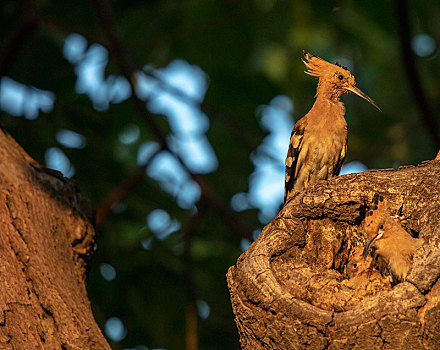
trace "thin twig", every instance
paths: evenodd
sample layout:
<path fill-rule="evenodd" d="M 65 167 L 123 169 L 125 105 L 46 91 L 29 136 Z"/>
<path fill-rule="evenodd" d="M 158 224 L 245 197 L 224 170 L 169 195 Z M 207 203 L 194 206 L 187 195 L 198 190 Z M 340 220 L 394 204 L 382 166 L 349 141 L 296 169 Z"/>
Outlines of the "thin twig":
<path fill-rule="evenodd" d="M 183 275 L 186 298 L 185 309 L 185 328 L 186 350 L 198 350 L 198 315 L 196 301 L 195 285 L 193 275 L 193 263 L 191 253 L 191 247 L 194 235 L 199 219 L 199 214 L 196 212 L 194 216 L 190 217 L 184 230 L 183 243 L 184 243 L 182 256 L 183 262 Z"/>
<path fill-rule="evenodd" d="M 121 183 L 117 187 L 113 189 L 110 193 L 98 207 L 96 213 L 96 227 L 100 227 L 110 212 L 113 206 L 118 203 L 124 198 L 140 183 L 145 179 L 145 174 L 146 170 L 153 160 L 163 149 L 159 149 L 155 152 L 154 152 L 146 162 L 136 170 Z"/>

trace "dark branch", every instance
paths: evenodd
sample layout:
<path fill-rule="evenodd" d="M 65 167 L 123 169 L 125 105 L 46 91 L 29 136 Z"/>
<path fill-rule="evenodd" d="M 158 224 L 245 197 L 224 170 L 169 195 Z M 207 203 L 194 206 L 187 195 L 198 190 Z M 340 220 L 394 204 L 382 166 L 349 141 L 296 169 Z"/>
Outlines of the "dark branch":
<path fill-rule="evenodd" d="M 39 16 L 38 18 L 36 7 L 33 1 L 29 0 L 21 0 L 20 3 L 19 17 L 17 21 L 17 25 L 6 40 L 0 53 L 0 77 L 7 75 L 13 64 L 17 59 L 20 52 L 37 29 L 39 21 Z"/>
<path fill-rule="evenodd" d="M 147 162 L 141 166 L 129 176 L 121 183 L 115 188 L 110 193 L 106 198 L 99 206 L 96 213 L 96 227 L 100 227 L 110 212 L 113 206 L 119 202 L 129 194 L 140 182 L 144 180 L 146 170 L 151 163 L 154 158 L 163 150 L 159 148 L 155 153 L 151 155 Z"/>
<path fill-rule="evenodd" d="M 394 0 L 396 12 L 399 37 L 400 41 L 402 57 L 409 84 L 420 112 L 423 122 L 427 131 L 437 148 L 440 147 L 440 140 L 438 124 L 421 82 L 421 79 L 418 71 L 416 67 L 415 57 L 411 47 L 411 25 L 410 20 L 409 5 L 407 0 Z"/>
<path fill-rule="evenodd" d="M 196 288 L 194 280 L 193 266 L 193 262 L 191 254 L 191 247 L 196 229 L 199 222 L 199 213 L 196 213 L 190 217 L 183 231 L 183 243 L 184 243 L 182 256 L 184 284 L 186 297 L 185 306 L 185 328 L 186 350 L 198 350 L 198 315 L 196 301 Z"/>

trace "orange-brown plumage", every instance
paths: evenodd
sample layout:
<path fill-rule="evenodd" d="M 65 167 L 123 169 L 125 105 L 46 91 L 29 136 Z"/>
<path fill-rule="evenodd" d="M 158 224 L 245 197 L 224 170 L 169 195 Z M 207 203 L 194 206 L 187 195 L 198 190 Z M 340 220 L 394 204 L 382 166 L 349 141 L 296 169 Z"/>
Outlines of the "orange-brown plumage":
<path fill-rule="evenodd" d="M 373 254 L 374 265 L 383 273 L 391 274 L 394 284 L 405 280 L 412 263 L 412 259 L 418 248 L 422 245 L 422 241 L 411 236 L 401 225 L 400 220 L 397 220 L 391 216 L 387 206 L 387 201 L 380 195 L 376 193 L 373 199 L 372 205 L 370 209 L 367 213 L 364 222 L 364 228 L 369 240 L 364 249 L 364 257 L 367 257 L 371 250 Z"/>
<path fill-rule="evenodd" d="M 297 122 L 291 133 L 290 142 L 285 164 L 285 189 L 284 196 L 285 202 L 296 192 L 301 191 L 313 183 L 338 175 L 345 158 L 347 143 L 347 126 L 345 120 L 345 107 L 339 99 L 341 95 L 351 92 L 365 99 L 379 109 L 373 100 L 355 86 L 355 80 L 348 69 L 338 64 L 332 64 L 311 54 L 305 52 L 303 61 L 307 68 L 306 74 L 319 78 L 315 102 L 309 112 Z"/>

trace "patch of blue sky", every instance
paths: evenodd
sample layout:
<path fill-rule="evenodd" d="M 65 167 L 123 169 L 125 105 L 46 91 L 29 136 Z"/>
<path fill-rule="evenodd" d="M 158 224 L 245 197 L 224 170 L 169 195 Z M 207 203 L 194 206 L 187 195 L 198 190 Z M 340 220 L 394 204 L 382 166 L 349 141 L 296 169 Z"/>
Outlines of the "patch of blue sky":
<path fill-rule="evenodd" d="M 208 87 L 208 77 L 198 66 L 189 64 L 188 62 L 182 59 L 176 59 L 169 64 L 166 68 L 154 70 L 154 74 L 168 86 L 181 92 L 183 96 L 185 96 L 200 104 L 202 102 Z M 144 70 L 152 72 L 150 66 L 145 66 Z"/>
<path fill-rule="evenodd" d="M 207 116 L 200 111 L 200 105 L 205 95 L 208 83 L 208 79 L 206 75 L 200 68 L 181 59 L 176 59 L 166 67 L 161 69 L 155 69 L 150 66 L 144 66 L 145 75 L 141 71 L 137 76 L 136 94 L 141 98 L 148 99 L 148 107 L 152 112 L 164 114 L 168 121 L 173 132 L 179 135 L 185 135 L 189 133 L 205 133 L 209 127 L 209 120 Z"/>
<path fill-rule="evenodd" d="M 107 50 L 100 45 L 94 43 L 87 51 L 82 60 L 78 62 L 74 69 L 77 76 L 76 88 L 76 92 L 82 94 L 87 94 L 93 103 L 95 109 L 100 110 L 105 110 L 108 106 L 107 92 L 104 83 L 104 71 L 108 61 L 108 55 Z"/>
<path fill-rule="evenodd" d="M 262 230 L 260 227 L 259 229 L 255 229 L 252 234 L 253 240 L 256 240 L 262 231 Z"/>
<path fill-rule="evenodd" d="M 56 147 L 48 148 L 45 153 L 45 157 L 46 167 L 59 171 L 66 177 L 71 177 L 75 174 L 75 170 L 73 166 L 68 158 L 60 148 Z"/>
<path fill-rule="evenodd" d="M 251 155 L 251 159 L 254 164 L 255 169 L 249 179 L 249 190 L 247 199 L 251 207 L 259 209 L 260 213 L 260 220 L 265 223 L 275 216 L 283 200 L 284 184 L 284 161 L 287 151 L 291 131 L 294 124 L 292 119 L 293 105 L 292 101 L 286 96 L 281 95 L 273 98 L 269 105 L 261 106 L 256 110 L 258 114 L 262 128 L 266 129 L 269 133 L 258 147 L 255 153 Z"/>
<path fill-rule="evenodd" d="M 151 211 L 147 217 L 147 225 L 152 232 L 153 232 L 157 239 L 162 240 L 169 236 L 171 234 L 179 230 L 181 226 L 180 222 L 176 219 L 171 218 L 170 214 L 166 211 L 162 209 L 156 209 Z"/>
<path fill-rule="evenodd" d="M 121 341 L 126 337 L 127 333 L 127 331 L 124 325 L 121 320 L 117 317 L 112 317 L 108 319 L 107 320 L 104 326 L 104 330 L 107 336 L 112 340 L 116 342 L 120 342 Z"/>
<path fill-rule="evenodd" d="M 209 119 L 205 114 L 201 112 L 199 108 L 192 105 L 185 101 L 182 101 L 171 92 L 165 91 L 159 91 L 152 94 L 148 104 L 148 107 L 152 112 L 166 115 L 168 122 L 173 133 L 181 137 L 185 137 L 187 135 L 199 135 L 205 133 L 209 128 Z"/>
<path fill-rule="evenodd" d="M 206 301 L 199 299 L 197 301 L 196 299 L 196 304 L 199 316 L 203 319 L 207 319 L 209 317 L 211 310 L 210 306 L 209 305 Z"/>
<path fill-rule="evenodd" d="M 187 166 L 192 173 L 204 174 L 212 172 L 216 170 L 218 166 L 218 162 L 213 149 L 206 136 L 202 135 L 195 137 L 188 135 L 183 138 L 170 136 L 168 139 L 168 144 L 173 151 L 181 156 Z"/>
<path fill-rule="evenodd" d="M 200 104 L 203 100 L 208 86 L 208 79 L 206 75 L 200 68 L 181 59 L 177 59 L 164 68 L 155 70 L 150 66 L 145 66 L 143 70 L 149 74 L 138 73 L 136 94 L 141 97 L 148 99 L 147 106 L 152 112 L 165 115 L 170 126 L 172 133 L 169 139 L 173 151 L 177 151 L 191 171 L 195 173 L 210 173 L 217 169 L 218 163 L 215 153 L 205 134 L 209 128 L 209 119 L 200 109 Z"/>
<path fill-rule="evenodd" d="M 240 242 L 240 248 L 242 252 L 246 251 L 250 246 L 252 242 L 245 238 L 242 238 Z"/>
<path fill-rule="evenodd" d="M 88 46 L 87 40 L 83 36 L 79 34 L 73 33 L 66 37 L 65 42 L 63 49 L 63 54 L 66 59 L 72 64 L 76 64 L 80 62 L 83 58 Z"/>
<path fill-rule="evenodd" d="M 109 102 L 116 104 L 120 103 L 128 99 L 131 95 L 131 88 L 129 83 L 124 77 L 120 76 L 109 75 L 106 80 L 107 94 Z"/>
<path fill-rule="evenodd" d="M 248 194 L 244 192 L 240 192 L 233 195 L 230 202 L 232 209 L 233 209 L 238 212 L 246 210 L 251 208 L 248 198 Z"/>
<path fill-rule="evenodd" d="M 135 76 L 136 77 L 135 82 L 136 80 L 135 89 L 135 93 L 137 97 L 145 101 L 149 99 L 152 94 L 159 89 L 160 82 L 153 77 L 147 75 L 142 72 L 138 72 Z M 148 71 L 154 71 L 154 67 L 153 69 L 150 65 L 144 67 L 144 69 L 148 69 Z"/>
<path fill-rule="evenodd" d="M 195 173 L 208 173 L 216 170 L 218 166 L 216 155 L 205 134 L 209 127 L 209 119 L 200 109 L 200 105 L 206 93 L 208 86 L 208 77 L 200 68 L 181 59 L 176 59 L 165 68 L 155 69 L 150 66 L 144 66 L 144 72 L 139 72 L 136 76 L 136 92 L 137 96 L 147 101 L 147 108 L 155 113 L 162 114 L 166 117 L 172 132 L 168 139 L 172 150 L 178 153 L 190 170 Z M 100 45 L 94 44 L 89 46 L 85 38 L 77 34 L 73 34 L 68 36 L 65 42 L 64 53 L 67 60 L 75 65 L 75 71 L 78 77 L 76 87 L 76 92 L 87 94 L 92 101 L 96 109 L 107 109 L 109 104 L 121 102 L 130 96 L 130 88 L 128 82 L 122 77 L 109 76 L 105 78 L 105 68 L 108 62 L 108 51 Z M 178 161 L 168 152 L 162 152 L 154 158 L 147 171 L 147 175 L 158 181 L 164 189 L 176 197 L 177 202 L 181 207 L 191 209 L 200 197 L 200 188 L 189 176 Z M 130 144 L 139 139 L 139 127 L 134 128 L 130 125 L 119 134 L 119 139 L 122 144 Z M 157 147 L 152 144 L 143 144 L 138 151 L 138 164 L 144 164 L 153 152 L 157 152 Z"/>
<path fill-rule="evenodd" d="M 421 33 L 413 37 L 411 44 L 413 51 L 420 57 L 427 57 L 431 55 L 437 50 L 437 46 L 436 41 L 431 35 L 425 33 Z"/>
<path fill-rule="evenodd" d="M 248 199 L 251 206 L 260 210 L 260 220 L 264 225 L 273 218 L 277 213 L 283 201 L 284 191 L 284 172 L 282 168 L 271 160 L 265 160 L 255 164 L 259 171 L 254 171 L 249 180 L 249 190 Z"/>
<path fill-rule="evenodd" d="M 85 94 L 91 99 L 95 109 L 100 110 L 104 110 L 108 109 L 110 103 L 119 103 L 124 101 L 130 97 L 131 93 L 130 85 L 124 77 L 111 75 L 105 78 L 105 69 L 108 62 L 108 52 L 102 45 L 96 44 L 88 45 L 85 38 L 77 34 L 71 34 L 66 38 L 63 52 L 66 59 L 70 62 L 75 65 L 75 72 L 77 76 L 76 89 L 76 93 Z"/>
<path fill-rule="evenodd" d="M 291 132 L 294 124 L 289 113 L 282 109 L 271 105 L 267 106 L 259 107 L 260 121 L 261 126 L 269 132 L 269 133 L 263 140 L 257 150 L 257 154 L 262 155 L 268 154 L 279 162 L 284 163 Z"/>
<path fill-rule="evenodd" d="M 78 77 L 76 85 L 76 89 L 78 93 L 82 93 L 95 92 L 99 86 L 100 87 L 104 80 L 105 74 L 104 70 L 108 62 L 108 52 L 104 47 L 98 44 L 93 44 L 87 48 L 81 60 L 76 63 L 75 71 Z M 98 99 L 99 95 L 95 94 L 91 96 L 92 100 Z M 103 89 L 99 89 L 96 93 L 100 93 L 105 95 Z"/>
<path fill-rule="evenodd" d="M 150 165 L 147 169 L 147 175 L 159 182 L 162 188 L 173 196 L 179 206 L 185 209 L 192 209 L 195 203 L 200 199 L 201 191 L 199 186 L 193 181 L 185 170 L 172 154 L 167 151 L 162 151 L 152 160 Z"/>
<path fill-rule="evenodd" d="M 131 144 L 135 142 L 139 139 L 140 135 L 140 130 L 138 125 L 131 123 L 126 125 L 123 129 L 118 135 L 119 140 L 121 143 L 126 145 Z"/>
<path fill-rule="evenodd" d="M 369 170 L 364 164 L 359 161 L 351 161 L 353 162 L 346 163 L 342 166 L 341 171 L 339 175 L 344 175 L 354 173 L 358 173 L 363 172 Z"/>
<path fill-rule="evenodd" d="M 147 101 L 147 108 L 154 113 L 163 114 L 166 118 L 171 128 L 170 147 L 177 152 L 191 171 L 197 173 L 208 173 L 216 170 L 218 166 L 216 155 L 205 134 L 209 128 L 209 118 L 199 109 L 208 88 L 208 77 L 198 66 L 192 65 L 181 59 L 176 59 L 166 67 L 160 69 L 156 69 L 148 65 L 144 67 L 143 72 L 136 73 L 136 87 L 135 92 L 138 97 Z M 105 48 L 97 44 L 88 45 L 86 39 L 77 34 L 70 34 L 65 41 L 64 54 L 67 60 L 75 65 L 75 71 L 78 77 L 76 87 L 77 92 L 87 94 L 93 102 L 95 108 L 100 110 L 108 108 L 109 103 L 121 102 L 130 96 L 130 88 L 127 81 L 123 77 L 105 76 L 105 68 L 108 62 L 108 53 Z M 149 167 L 148 174 L 159 181 L 163 188 L 174 195 L 181 206 L 191 208 L 200 196 L 200 188 L 189 177 L 176 160 L 171 160 L 171 155 L 162 154 L 156 158 Z M 134 138 L 134 133 L 127 133 L 125 129 L 119 136 L 122 144 L 130 144 Z M 140 148 L 138 152 L 138 163 L 148 155 L 148 148 Z M 162 165 L 167 163 L 167 169 Z"/>
<path fill-rule="evenodd" d="M 2 77 L 0 81 L 0 109 L 14 116 L 23 116 L 28 119 L 32 120 L 37 118 L 40 111 L 47 113 L 49 113 L 53 108 L 55 100 L 55 96 L 52 92 L 43 90 L 37 88 L 24 85 L 8 77 Z"/>
<path fill-rule="evenodd" d="M 151 211 L 147 217 L 147 224 L 150 230 L 154 233 L 160 233 L 166 231 L 167 229 L 170 225 L 171 221 L 171 217 L 168 212 L 162 209 L 156 209 L 152 211 Z"/>
<path fill-rule="evenodd" d="M 293 109 L 293 102 L 286 96 L 280 95 L 272 99 L 269 105 L 261 106 L 258 111 L 260 118 L 260 125 L 270 133 L 266 136 L 261 145 L 263 148 L 267 148 L 271 154 L 279 158 L 284 163 L 285 155 L 290 137 L 291 131 L 294 125 L 292 117 Z"/>
<path fill-rule="evenodd" d="M 143 68 L 148 74 L 138 73 L 136 95 L 147 100 L 147 108 L 154 113 L 163 114 L 166 118 L 172 131 L 168 138 L 170 149 L 179 155 L 191 172 L 205 174 L 216 170 L 218 166 L 218 161 L 214 151 L 205 134 L 209 128 L 209 119 L 199 108 L 206 92 L 208 79 L 205 73 L 198 67 L 179 59 L 174 61 L 164 68 L 160 69 L 154 69 L 148 65 Z M 180 206 L 188 209 L 193 207 L 200 197 L 200 188 L 189 176 L 177 160 L 173 158 L 170 153 L 162 153 L 154 159 L 147 172 L 151 177 L 156 178 L 162 183 L 163 188 L 175 196 L 177 201 Z M 158 164 L 168 164 L 157 169 Z"/>
<path fill-rule="evenodd" d="M 63 146 L 68 148 L 81 149 L 85 147 L 86 145 L 86 138 L 82 135 L 71 130 L 63 129 L 57 131 L 56 136 L 57 142 L 61 144 Z"/>
<path fill-rule="evenodd" d="M 106 263 L 102 263 L 99 265 L 99 269 L 102 276 L 105 280 L 110 281 L 114 280 L 116 277 L 116 272 L 115 268 L 111 265 Z"/>
<path fill-rule="evenodd" d="M 148 162 L 155 152 L 156 153 L 159 149 L 160 147 L 158 143 L 153 141 L 146 141 L 148 142 L 144 142 L 139 146 L 137 156 L 137 164 L 140 166 L 144 165 L 147 161 Z"/>

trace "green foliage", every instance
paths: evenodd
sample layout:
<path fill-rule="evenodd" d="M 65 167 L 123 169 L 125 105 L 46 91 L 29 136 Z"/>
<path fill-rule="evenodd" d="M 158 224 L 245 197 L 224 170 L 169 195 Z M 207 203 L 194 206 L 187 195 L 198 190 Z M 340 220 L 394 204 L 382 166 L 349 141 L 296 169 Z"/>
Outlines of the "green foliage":
<path fill-rule="evenodd" d="M 281 94 L 292 98 L 294 106 L 293 119 L 298 120 L 312 106 L 317 81 L 303 74 L 302 49 L 332 61 L 345 59 L 354 73 L 359 87 L 374 99 L 383 110 L 382 115 L 358 97 L 345 96 L 349 134 L 347 161 L 358 160 L 373 168 L 412 164 L 433 158 L 439 145 L 435 146 L 415 102 L 402 62 L 395 11 L 392 2 L 275 0 L 213 1 L 131 1 L 112 0 L 109 4 L 127 55 L 139 70 L 146 65 L 160 69 L 179 57 L 201 68 L 209 78 L 209 86 L 201 108 L 209 116 L 210 125 L 207 136 L 218 160 L 218 168 L 213 172 L 200 176 L 212 192 L 215 205 L 205 198 L 196 204 L 197 211 L 180 208 L 175 198 L 150 177 L 146 177 L 129 192 L 99 227 L 98 250 L 94 259 L 88 290 L 95 316 L 102 330 L 107 319 L 114 316 L 121 319 L 128 333 L 121 342 L 111 342 L 113 349 L 133 348 L 140 343 L 151 348 L 185 349 L 185 304 L 204 300 L 210 307 L 210 315 L 198 322 L 200 349 L 238 349 L 238 335 L 234 324 L 225 277 L 227 270 L 239 257 L 242 234 L 216 205 L 228 207 L 233 194 L 248 191 L 248 180 L 254 169 L 250 156 L 266 135 L 256 116 L 257 108 Z M 90 98 L 75 91 L 76 78 L 74 66 L 63 57 L 64 39 L 73 32 L 86 37 L 89 46 L 98 42 L 110 51 L 105 75 L 122 75 L 119 61 L 90 1 L 34 1 L 38 24 L 15 49 L 7 46 L 21 22 L 18 2 L 7 0 L 0 4 L 0 51 L 4 58 L 12 51 L 5 75 L 23 84 L 54 92 L 56 98 L 53 110 L 31 120 L 1 112 L 1 122 L 33 158 L 44 164 L 47 148 L 60 147 L 76 169 L 74 178 L 83 194 L 98 209 L 111 192 L 137 170 L 137 151 L 143 142 L 159 140 L 131 99 L 96 109 Z M 412 35 L 426 33 L 439 42 L 440 4 L 436 1 L 422 1 L 411 5 Z M 427 57 L 416 57 L 416 64 L 432 110 L 439 111 L 439 51 L 438 47 Z M 147 223 L 148 214 L 159 207 L 180 223 L 176 231 L 161 239 L 157 238 Z M 83 149 L 67 148 L 57 143 L 56 134 L 60 129 L 72 130 L 84 136 L 88 142 Z M 261 228 L 256 209 L 250 209 L 234 214 L 249 231 Z M 135 124 L 139 129 L 140 137 L 131 144 L 121 144 L 119 137 L 125 127 Z M 116 269 L 116 278 L 110 281 L 104 279 L 98 268 L 105 262 Z M 163 116 L 150 115 L 167 134 L 171 129 Z"/>

